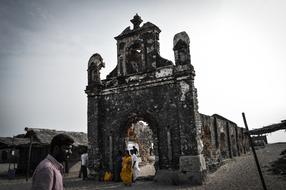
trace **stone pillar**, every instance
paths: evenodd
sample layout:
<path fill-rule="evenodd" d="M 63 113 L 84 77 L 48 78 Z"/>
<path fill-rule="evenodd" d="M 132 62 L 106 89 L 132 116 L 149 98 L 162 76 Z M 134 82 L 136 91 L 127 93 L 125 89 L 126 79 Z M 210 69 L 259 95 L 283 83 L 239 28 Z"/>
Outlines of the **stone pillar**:
<path fill-rule="evenodd" d="M 189 49 L 189 45 L 190 41 L 188 36 L 186 32 L 182 32 L 175 35 L 174 40 L 174 48 L 176 67 L 175 73 L 178 92 L 178 109 L 181 140 L 181 144 L 180 169 L 181 178 L 187 182 L 188 180 L 192 183 L 200 184 L 203 182 L 206 169 L 205 159 L 201 153 L 203 149 L 203 145 L 201 137 L 201 118 L 198 109 L 197 90 L 194 85 L 195 72 L 191 62 Z"/>
<path fill-rule="evenodd" d="M 88 127 L 87 125 L 88 131 L 88 147 L 89 161 L 88 165 L 90 169 L 96 169 L 98 167 L 99 161 L 101 158 L 99 147 L 99 104 L 102 87 L 100 76 L 100 71 L 105 65 L 101 56 L 97 53 L 96 53 L 91 56 L 91 57 L 88 62 L 88 85 L 86 88 L 85 93 L 87 94 L 88 98 L 88 110 L 87 117 Z"/>
<path fill-rule="evenodd" d="M 230 123 L 226 122 L 226 128 L 227 142 L 228 150 L 229 154 L 229 158 L 232 158 L 233 157 L 232 146 L 234 146 L 231 141 L 230 129 L 229 124 Z"/>
<path fill-rule="evenodd" d="M 99 134 L 98 130 L 99 126 L 98 119 L 98 101 L 99 97 L 97 96 L 88 96 L 88 141 L 88 147 L 89 163 L 89 167 L 94 168 L 96 169 L 98 162 L 101 157 L 99 147 Z"/>
<path fill-rule="evenodd" d="M 113 168 L 113 161 L 112 157 L 113 153 L 113 141 L 112 132 L 109 137 L 109 168 L 112 172 Z"/>
<path fill-rule="evenodd" d="M 194 85 L 194 79 L 195 73 L 192 65 L 191 64 L 189 49 L 189 38 L 186 32 L 182 32 L 174 36 L 174 46 L 173 48 L 175 56 L 174 81 L 177 94 L 176 96 L 177 116 L 180 139 L 180 149 L 181 155 L 179 159 L 179 170 L 173 171 L 168 170 L 166 171 L 159 170 L 160 173 L 156 174 L 156 179 L 159 181 L 172 181 L 173 184 L 182 184 L 186 183 L 197 184 L 201 184 L 204 180 L 206 169 L 205 159 L 201 153 L 203 149 L 203 146 L 201 138 L 201 119 L 198 110 L 197 91 Z"/>
<path fill-rule="evenodd" d="M 179 170 L 181 177 L 180 177 L 183 182 L 188 182 L 195 184 L 201 184 L 204 180 L 204 176 L 206 171 L 206 167 L 205 160 L 202 154 L 203 146 L 201 136 L 201 123 L 200 116 L 198 112 L 197 103 L 196 90 L 194 87 L 192 76 L 191 78 L 180 81 L 178 81 L 179 85 L 178 87 L 179 91 L 179 95 L 178 112 L 180 119 L 181 150 L 181 154 L 179 162 L 180 169 Z"/>
<path fill-rule="evenodd" d="M 235 125 L 235 136 L 236 142 L 237 152 L 237 156 L 240 156 L 241 154 L 241 145 L 240 147 L 241 139 L 239 137 L 238 127 L 239 126 Z"/>
<path fill-rule="evenodd" d="M 167 132 L 167 139 L 168 153 L 169 165 L 172 165 L 170 164 L 172 160 L 172 149 L 171 138 L 170 129 L 168 129 Z"/>

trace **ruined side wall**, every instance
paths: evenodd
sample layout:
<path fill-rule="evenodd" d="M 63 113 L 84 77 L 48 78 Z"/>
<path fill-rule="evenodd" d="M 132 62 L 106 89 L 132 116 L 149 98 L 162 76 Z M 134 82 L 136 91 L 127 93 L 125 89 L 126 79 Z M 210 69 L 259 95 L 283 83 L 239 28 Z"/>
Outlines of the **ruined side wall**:
<path fill-rule="evenodd" d="M 238 156 L 237 139 L 237 130 L 236 132 L 237 125 L 233 123 L 230 123 L 226 121 L 227 122 L 228 130 L 229 130 L 228 139 L 229 156 L 232 157 Z"/>
<path fill-rule="evenodd" d="M 216 117 L 216 123 L 218 130 L 218 138 L 219 144 L 220 156 L 220 160 L 225 159 L 230 157 L 229 153 L 229 149 L 228 145 L 229 141 L 228 140 L 229 136 L 227 128 L 227 123 L 223 120 L 217 119 Z"/>
<path fill-rule="evenodd" d="M 248 142 L 247 137 L 244 133 L 244 129 L 238 126 L 234 123 L 226 119 L 218 117 L 201 114 L 202 130 L 203 152 L 204 158 L 205 156 L 207 166 L 210 171 L 220 165 L 223 160 L 244 154 L 249 150 L 249 146 Z"/>
<path fill-rule="evenodd" d="M 215 167 L 216 163 L 218 162 L 220 153 L 219 148 L 219 144 L 218 137 L 217 135 L 218 131 L 215 118 L 205 115 L 201 114 L 202 129 L 202 133 L 203 149 L 202 154 L 203 154 L 205 158 L 206 164 L 208 167 L 209 168 Z"/>

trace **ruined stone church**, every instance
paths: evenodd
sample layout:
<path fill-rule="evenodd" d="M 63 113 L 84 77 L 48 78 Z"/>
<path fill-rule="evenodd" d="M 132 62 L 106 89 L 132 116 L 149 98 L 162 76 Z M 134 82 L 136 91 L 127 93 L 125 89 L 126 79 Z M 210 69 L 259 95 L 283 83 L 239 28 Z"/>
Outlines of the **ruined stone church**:
<path fill-rule="evenodd" d="M 217 167 L 225 159 L 245 153 L 248 149 L 248 142 L 244 133 L 244 129 L 239 127 L 233 122 L 217 114 L 210 116 L 198 113 L 197 91 L 194 85 L 195 71 L 191 63 L 190 47 L 190 40 L 186 32 L 182 32 L 175 35 L 173 41 L 173 47 L 175 59 L 175 63 L 160 56 L 160 50 L 159 35 L 161 31 L 157 26 L 149 22 L 142 24 L 141 17 L 136 14 L 131 21 L 134 26 L 125 28 L 122 33 L 115 37 L 117 44 L 117 65 L 103 81 L 100 77 L 100 69 L 105 66 L 102 56 L 96 53 L 88 60 L 88 84 L 85 91 L 88 97 L 88 132 L 90 168 L 96 171 L 100 165 L 113 171 L 116 155 L 119 149 L 123 151 L 128 148 L 128 142 L 135 136 L 130 129 L 139 121 L 143 121 L 147 123 L 152 132 L 153 153 L 156 158 L 156 168 L 155 179 L 159 181 L 167 176 L 171 181 L 175 179 L 180 182 L 201 183 L 207 171 Z"/>

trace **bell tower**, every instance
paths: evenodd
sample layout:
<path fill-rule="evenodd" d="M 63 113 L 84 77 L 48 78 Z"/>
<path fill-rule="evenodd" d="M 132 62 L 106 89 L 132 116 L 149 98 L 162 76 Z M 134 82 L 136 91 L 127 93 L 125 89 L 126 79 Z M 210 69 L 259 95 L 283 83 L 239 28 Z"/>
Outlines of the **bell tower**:
<path fill-rule="evenodd" d="M 153 71 L 157 67 L 156 63 L 156 59 L 159 55 L 159 34 L 161 31 L 157 26 L 149 22 L 144 23 L 141 27 L 142 20 L 140 16 L 137 14 L 130 20 L 133 25 L 132 30 L 129 25 L 122 33 L 115 38 L 117 41 L 117 68 L 115 73 L 115 71 L 109 76 L 126 76 L 134 74 L 142 73 L 148 71 Z"/>

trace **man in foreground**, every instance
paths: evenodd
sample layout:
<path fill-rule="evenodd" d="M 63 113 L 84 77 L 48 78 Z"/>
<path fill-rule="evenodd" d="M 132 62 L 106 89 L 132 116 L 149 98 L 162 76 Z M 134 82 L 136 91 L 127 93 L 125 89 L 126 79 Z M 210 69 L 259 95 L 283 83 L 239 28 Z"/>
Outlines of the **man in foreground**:
<path fill-rule="evenodd" d="M 75 142 L 72 138 L 65 134 L 57 134 L 52 140 L 50 146 L 50 154 L 48 154 L 46 158 L 42 161 L 40 163 L 35 170 L 33 175 L 32 184 L 32 190 L 63 190 L 63 175 L 62 177 L 64 167 L 61 163 L 65 161 L 68 155 L 71 154 L 71 145 Z"/>

